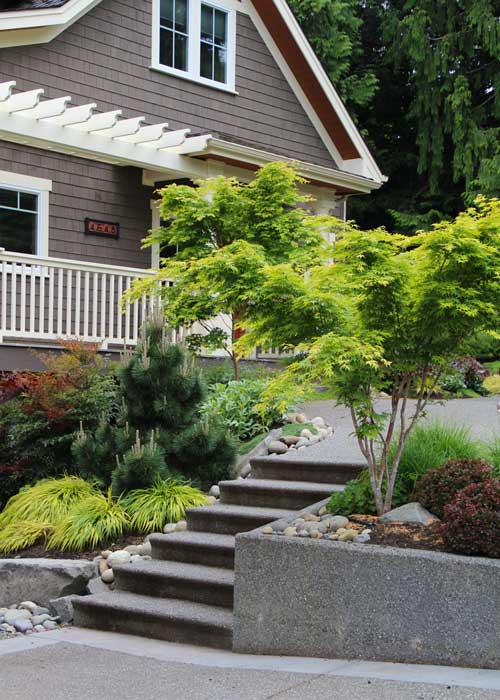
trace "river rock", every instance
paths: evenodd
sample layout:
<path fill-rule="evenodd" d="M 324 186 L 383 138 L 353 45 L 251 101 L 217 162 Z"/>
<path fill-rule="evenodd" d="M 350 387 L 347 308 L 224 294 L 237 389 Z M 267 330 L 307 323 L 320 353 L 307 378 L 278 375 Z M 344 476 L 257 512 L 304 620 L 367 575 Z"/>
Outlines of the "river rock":
<path fill-rule="evenodd" d="M 268 448 L 269 453 L 276 454 L 285 454 L 288 450 L 287 446 L 282 442 L 279 440 L 274 440 L 269 443 Z"/>
<path fill-rule="evenodd" d="M 112 569 L 109 569 L 103 573 L 101 577 L 102 581 L 107 584 L 110 584 L 114 582 L 114 573 Z"/>
<path fill-rule="evenodd" d="M 320 416 L 317 416 L 310 421 L 312 425 L 319 429 L 324 428 L 326 428 L 326 424 L 324 418 Z"/>
<path fill-rule="evenodd" d="M 269 526 L 267 526 L 262 529 L 262 534 L 271 535 L 274 533 L 273 528 Z"/>
<path fill-rule="evenodd" d="M 301 437 L 305 438 L 309 440 L 313 437 L 313 433 L 308 429 L 306 428 L 301 431 Z"/>
<path fill-rule="evenodd" d="M 142 556 L 149 555 L 149 557 L 152 553 L 152 546 L 150 542 L 146 540 L 143 544 L 139 545 L 139 554 Z"/>
<path fill-rule="evenodd" d="M 412 502 L 392 510 L 381 516 L 380 520 L 385 523 L 390 523 L 397 522 L 417 524 L 428 526 L 438 521 L 438 518 L 424 508 L 417 502 Z"/>
<path fill-rule="evenodd" d="M 3 616 L 5 623 L 10 625 L 14 625 L 15 621 L 20 620 L 31 620 L 32 616 L 28 610 L 20 609 L 8 609 Z"/>
<path fill-rule="evenodd" d="M 217 498 L 221 497 L 220 496 L 220 487 L 216 484 L 212 486 L 209 491 L 209 496 L 213 496 Z"/>
<path fill-rule="evenodd" d="M 129 545 L 125 547 L 124 551 L 128 551 L 131 556 L 140 554 L 140 545 Z"/>
<path fill-rule="evenodd" d="M 43 615 L 39 615 L 33 616 L 31 621 L 33 625 L 42 625 L 46 620 L 50 619 L 51 616 L 48 614 L 41 614 Z"/>
<path fill-rule="evenodd" d="M 355 543 L 363 544 L 371 542 L 370 541 L 370 535 L 364 534 L 359 534 L 359 535 L 354 536 L 352 541 Z"/>
<path fill-rule="evenodd" d="M 296 536 L 297 534 L 297 529 L 294 527 L 290 526 L 290 527 L 285 528 L 284 533 L 285 536 L 290 536 L 288 537 Z"/>
<path fill-rule="evenodd" d="M 66 624 L 72 622 L 74 614 L 73 602 L 80 597 L 76 595 L 70 595 L 51 600 L 50 603 L 51 610 L 60 618 L 61 623 Z"/>
<path fill-rule="evenodd" d="M 33 629 L 33 625 L 31 620 L 23 619 L 17 619 L 12 622 L 14 628 L 21 633 L 25 633 Z"/>
<path fill-rule="evenodd" d="M 300 437 L 296 435 L 287 435 L 289 436 L 284 436 L 280 438 L 280 441 L 284 443 L 285 445 L 290 446 L 296 445 L 299 441 Z"/>
<path fill-rule="evenodd" d="M 351 529 L 347 529 L 338 536 L 338 540 L 341 542 L 348 542 L 353 540 L 358 534 L 359 533 L 355 530 Z"/>
<path fill-rule="evenodd" d="M 176 530 L 177 532 L 186 531 L 187 529 L 187 522 L 186 520 L 182 520 L 178 522 L 176 526 Z"/>
<path fill-rule="evenodd" d="M 30 601 L 27 601 L 20 603 L 18 607 L 20 609 L 24 609 L 28 610 L 31 614 L 34 614 L 34 612 L 38 607 L 39 606 L 35 603 Z"/>
<path fill-rule="evenodd" d="M 131 555 L 128 551 L 124 550 L 117 550 L 110 555 L 107 560 L 107 565 L 111 568 L 116 565 L 128 564 L 131 560 Z"/>
<path fill-rule="evenodd" d="M 170 534 L 176 531 L 176 528 L 177 524 L 175 523 L 167 523 L 164 528 L 163 531 L 165 534 Z"/>
<path fill-rule="evenodd" d="M 332 530 L 337 531 L 342 528 L 346 528 L 349 523 L 348 517 L 342 516 L 333 516 L 329 521 L 329 525 Z"/>

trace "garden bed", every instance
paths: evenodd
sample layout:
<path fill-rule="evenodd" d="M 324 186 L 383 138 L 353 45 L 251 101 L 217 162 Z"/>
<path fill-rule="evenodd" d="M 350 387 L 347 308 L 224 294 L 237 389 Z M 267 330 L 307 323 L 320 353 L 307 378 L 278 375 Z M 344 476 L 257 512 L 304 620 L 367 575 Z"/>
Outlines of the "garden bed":
<path fill-rule="evenodd" d="M 42 544 L 38 544 L 21 551 L 15 553 L 15 559 L 37 559 L 41 558 L 50 559 L 70 559 L 74 560 L 79 559 L 93 561 L 96 557 L 100 556 L 102 550 L 116 551 L 121 550 L 130 545 L 141 545 L 144 541 L 144 535 L 129 535 L 118 539 L 112 543 L 104 544 L 97 549 L 81 551 L 71 551 L 47 550 Z M 5 559 L 11 559 L 13 554 L 0 554 L 0 560 Z"/>

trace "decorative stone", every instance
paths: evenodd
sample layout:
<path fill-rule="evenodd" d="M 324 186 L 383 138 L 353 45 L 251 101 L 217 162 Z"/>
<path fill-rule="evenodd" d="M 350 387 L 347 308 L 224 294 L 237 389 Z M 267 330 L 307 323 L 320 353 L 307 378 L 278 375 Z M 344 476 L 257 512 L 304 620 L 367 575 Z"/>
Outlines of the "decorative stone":
<path fill-rule="evenodd" d="M 28 610 L 32 615 L 38 606 L 36 603 L 30 601 L 26 601 L 21 603 L 20 603 L 18 607 L 20 609 L 24 609 Z"/>
<path fill-rule="evenodd" d="M 152 547 L 151 542 L 147 541 L 140 545 L 139 546 L 139 552 L 140 556 L 151 555 L 152 551 Z"/>
<path fill-rule="evenodd" d="M 164 528 L 163 532 L 166 534 L 170 534 L 176 531 L 177 524 L 175 523 L 167 523 Z"/>
<path fill-rule="evenodd" d="M 32 614 L 27 610 L 23 609 L 17 610 L 19 609 L 8 609 L 3 616 L 6 624 L 13 625 L 15 621 L 20 620 L 31 620 Z"/>
<path fill-rule="evenodd" d="M 318 512 L 318 516 L 324 516 L 328 514 L 328 512 L 325 506 L 322 506 Z"/>
<path fill-rule="evenodd" d="M 269 526 L 267 526 L 262 529 L 262 534 L 271 535 L 274 533 L 273 528 Z"/>
<path fill-rule="evenodd" d="M 176 528 L 175 530 L 178 532 L 187 530 L 187 521 L 183 520 L 182 520 L 177 523 Z"/>
<path fill-rule="evenodd" d="M 342 516 L 333 516 L 329 522 L 330 527 L 333 531 L 337 531 L 342 528 L 346 528 L 349 523 L 348 517 Z"/>
<path fill-rule="evenodd" d="M 44 614 L 40 615 L 34 616 L 33 617 L 31 621 L 33 625 L 42 625 L 46 620 L 50 619 L 51 616 L 48 614 Z"/>
<path fill-rule="evenodd" d="M 306 530 L 302 530 L 298 532 L 298 536 L 300 537 L 304 537 L 305 538 L 310 537 L 310 533 Z"/>
<path fill-rule="evenodd" d="M 284 443 L 285 445 L 290 446 L 296 445 L 299 441 L 300 437 L 296 435 L 287 435 L 289 436 L 284 436 L 280 438 L 280 441 Z"/>
<path fill-rule="evenodd" d="M 109 569 L 103 573 L 101 577 L 102 581 L 107 584 L 110 584 L 114 582 L 114 573 L 112 569 Z"/>
<path fill-rule="evenodd" d="M 219 498 L 220 496 L 220 489 L 218 485 L 213 485 L 210 490 L 209 492 L 209 496 L 215 496 L 213 497 Z"/>
<path fill-rule="evenodd" d="M 310 532 L 310 537 L 313 539 L 322 539 L 322 533 L 318 530 L 313 530 L 311 531 Z"/>
<path fill-rule="evenodd" d="M 269 443 L 268 447 L 268 451 L 273 454 L 284 454 L 288 451 L 288 447 L 282 442 L 279 440 L 274 440 Z"/>
<path fill-rule="evenodd" d="M 290 526 L 290 527 L 285 528 L 284 533 L 285 536 L 291 536 L 289 537 L 295 536 L 297 535 L 297 531 L 295 527 Z"/>
<path fill-rule="evenodd" d="M 303 424 L 307 422 L 307 418 L 305 414 L 301 413 L 296 415 L 296 422 L 299 423 Z"/>
<path fill-rule="evenodd" d="M 140 554 L 140 545 L 129 545 L 125 547 L 124 551 L 128 551 L 131 556 Z"/>
<path fill-rule="evenodd" d="M 39 615 L 50 614 L 50 612 L 51 612 L 49 608 L 40 606 L 37 606 L 33 612 L 33 615 Z"/>
<path fill-rule="evenodd" d="M 358 534 L 359 533 L 355 530 L 351 529 L 348 529 L 338 536 L 339 541 L 344 542 L 352 541 Z"/>
<path fill-rule="evenodd" d="M 306 522 L 320 522 L 320 517 L 311 513 L 307 513 L 303 515 L 303 520 Z"/>
<path fill-rule="evenodd" d="M 397 522 L 417 524 L 428 526 L 438 521 L 438 518 L 424 508 L 417 502 L 412 502 L 392 510 L 384 514 L 380 519 L 382 522 L 389 523 Z"/>
<path fill-rule="evenodd" d="M 98 569 L 99 573 L 102 577 L 105 571 L 109 570 L 109 566 L 107 560 L 105 559 L 101 559 L 98 564 Z"/>
<path fill-rule="evenodd" d="M 51 620 L 48 620 L 43 623 L 43 628 L 44 626 L 45 630 L 51 631 L 57 629 L 58 626 L 57 623 Z"/>
<path fill-rule="evenodd" d="M 32 630 L 33 626 L 31 621 L 29 620 L 21 619 L 18 619 L 14 620 L 13 625 L 16 630 L 17 631 L 21 633 L 25 633 L 29 630 Z"/>
<path fill-rule="evenodd" d="M 114 552 L 108 557 L 107 562 L 109 567 L 112 568 L 116 565 L 128 564 L 131 560 L 131 556 L 129 552 L 125 550 L 119 550 Z"/>
<path fill-rule="evenodd" d="M 308 429 L 306 428 L 301 431 L 301 437 L 305 438 L 309 440 L 313 437 L 313 433 Z"/>
<path fill-rule="evenodd" d="M 352 541 L 355 543 L 364 544 L 370 542 L 370 536 L 365 534 L 359 534 L 359 535 L 354 536 Z"/>
<path fill-rule="evenodd" d="M 208 506 L 212 506 L 217 504 L 218 500 L 215 496 L 208 496 L 207 498 L 206 505 Z"/>
<path fill-rule="evenodd" d="M 6 623 L 3 623 L 0 627 L 0 631 L 7 633 L 14 634 L 16 633 L 16 628 Z"/>
<path fill-rule="evenodd" d="M 339 538 L 338 534 L 335 533 L 333 534 L 328 535 L 328 539 L 333 541 L 337 541 Z"/>
<path fill-rule="evenodd" d="M 372 531 L 371 529 L 367 528 L 368 529 L 364 529 L 361 533 L 361 535 L 371 535 Z"/>
<path fill-rule="evenodd" d="M 35 625 L 33 629 L 34 629 L 35 632 L 40 633 L 46 631 L 42 624 L 38 625 Z"/>
<path fill-rule="evenodd" d="M 306 447 L 310 445 L 310 441 L 307 438 L 303 437 L 296 443 L 295 447 L 296 449 L 300 449 Z"/>
<path fill-rule="evenodd" d="M 110 550 L 105 550 L 101 552 L 101 556 L 105 559 L 107 559 L 112 553 L 112 551 Z"/>
<path fill-rule="evenodd" d="M 73 605 L 74 600 L 80 596 L 70 595 L 51 600 L 50 603 L 52 609 L 59 618 L 62 624 L 66 624 L 72 622 L 74 614 Z"/>
<path fill-rule="evenodd" d="M 135 563 L 142 560 L 143 559 L 141 555 L 137 554 L 133 555 L 132 555 L 131 559 L 131 563 Z"/>
<path fill-rule="evenodd" d="M 310 421 L 310 423 L 316 427 L 316 428 L 321 429 L 326 427 L 326 424 L 324 418 L 320 416 L 317 416 Z"/>

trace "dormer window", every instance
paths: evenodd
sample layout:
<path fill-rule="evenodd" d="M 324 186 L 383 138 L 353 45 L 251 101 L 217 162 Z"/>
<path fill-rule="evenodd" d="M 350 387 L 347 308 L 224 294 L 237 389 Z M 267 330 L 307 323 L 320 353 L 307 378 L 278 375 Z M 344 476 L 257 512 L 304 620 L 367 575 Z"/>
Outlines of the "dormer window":
<path fill-rule="evenodd" d="M 202 0 L 154 0 L 155 21 L 153 23 L 153 68 L 224 90 L 235 91 L 235 52 L 236 12 L 227 0 L 215 0 L 209 3 Z"/>

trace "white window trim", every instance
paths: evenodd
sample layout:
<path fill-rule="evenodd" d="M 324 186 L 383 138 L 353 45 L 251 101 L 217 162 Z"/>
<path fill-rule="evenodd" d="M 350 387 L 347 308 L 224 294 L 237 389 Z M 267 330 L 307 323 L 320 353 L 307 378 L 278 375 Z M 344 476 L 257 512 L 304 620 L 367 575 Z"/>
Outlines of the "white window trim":
<path fill-rule="evenodd" d="M 48 253 L 49 215 L 49 194 L 52 189 L 52 181 L 14 173 L 6 171 L 0 171 L 0 188 L 20 190 L 38 195 L 37 237 L 37 246 L 36 255 L 47 257 Z"/>
<path fill-rule="evenodd" d="M 236 10 L 233 0 L 188 0 L 189 6 L 188 70 L 184 71 L 161 64 L 159 60 L 160 52 L 160 0 L 153 0 L 152 45 L 152 62 L 151 69 L 219 90 L 236 94 L 235 82 L 236 46 Z M 222 83 L 202 77 L 200 73 L 201 2 L 227 13 L 228 18 L 227 77 L 226 83 Z"/>

